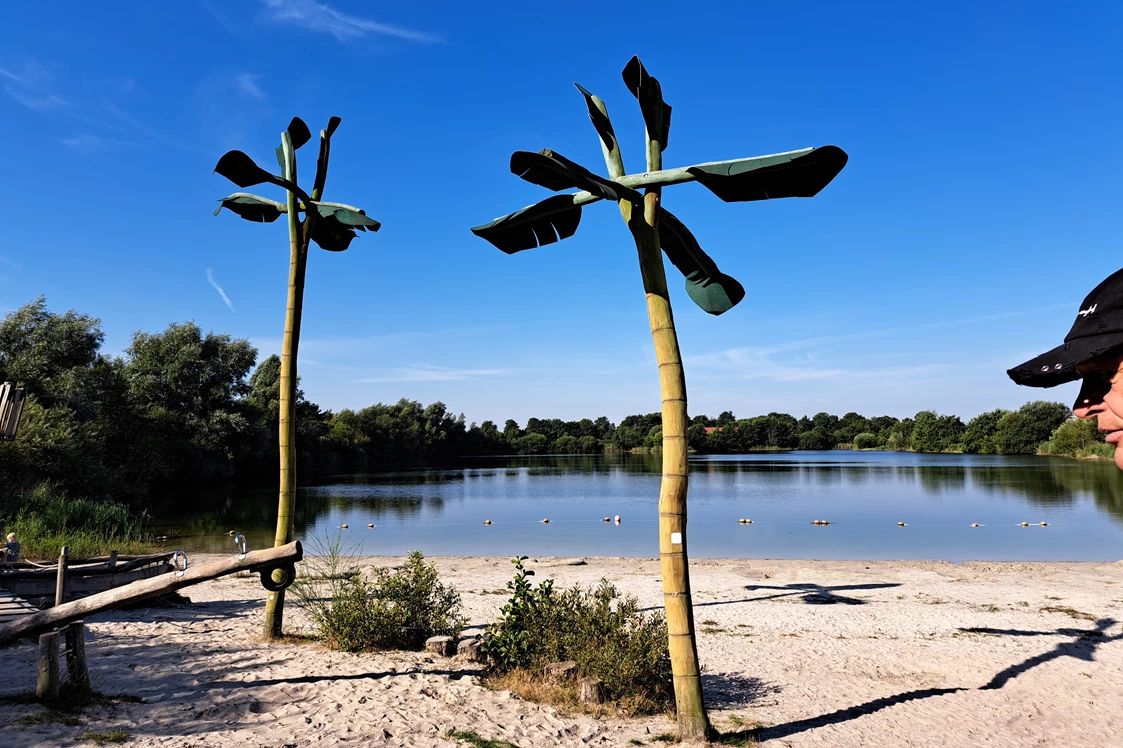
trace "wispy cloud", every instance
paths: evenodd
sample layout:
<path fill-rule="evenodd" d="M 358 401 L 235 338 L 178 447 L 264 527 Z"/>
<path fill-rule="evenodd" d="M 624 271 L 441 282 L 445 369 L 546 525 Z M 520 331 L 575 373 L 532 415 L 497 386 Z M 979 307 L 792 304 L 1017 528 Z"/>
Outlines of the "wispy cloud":
<path fill-rule="evenodd" d="M 61 139 L 62 144 L 77 150 L 88 151 L 103 151 L 118 146 L 125 146 L 134 145 L 131 142 L 115 138 L 103 137 L 85 133 L 66 138 Z"/>
<path fill-rule="evenodd" d="M 422 364 L 411 367 L 400 367 L 391 370 L 391 374 L 381 377 L 366 378 L 355 380 L 359 383 L 406 382 L 451 381 L 476 380 L 489 377 L 503 376 L 515 373 L 516 369 L 493 368 L 489 369 L 474 369 L 445 367 Z"/>
<path fill-rule="evenodd" d="M 265 94 L 256 81 L 261 76 L 248 73 L 242 73 L 234 77 L 234 86 L 240 91 L 255 98 L 261 99 L 265 99 Z"/>
<path fill-rule="evenodd" d="M 231 311 L 235 311 L 232 303 L 222 287 L 218 284 L 213 275 L 212 269 L 208 268 L 206 272 L 209 284 L 214 288 Z"/>
<path fill-rule="evenodd" d="M 20 105 L 40 114 L 82 123 L 93 130 L 112 133 L 117 137 L 105 137 L 99 134 L 80 134 L 61 141 L 69 147 L 90 147 L 95 145 L 100 148 L 118 145 L 131 145 L 137 140 L 151 139 L 164 140 L 106 96 L 77 98 L 67 92 L 65 83 L 60 84 L 56 75 L 32 59 L 25 59 L 16 69 L 10 66 L 0 67 L 0 81 L 5 94 Z M 105 82 L 103 87 L 126 93 L 136 88 L 130 79 L 115 79 Z"/>
<path fill-rule="evenodd" d="M 342 13 L 328 5 L 310 0 L 262 0 L 265 7 L 264 17 L 273 22 L 297 25 L 311 31 L 331 34 L 341 41 L 372 36 L 387 36 L 417 42 L 427 43 L 440 42 L 440 38 L 433 35 Z"/>

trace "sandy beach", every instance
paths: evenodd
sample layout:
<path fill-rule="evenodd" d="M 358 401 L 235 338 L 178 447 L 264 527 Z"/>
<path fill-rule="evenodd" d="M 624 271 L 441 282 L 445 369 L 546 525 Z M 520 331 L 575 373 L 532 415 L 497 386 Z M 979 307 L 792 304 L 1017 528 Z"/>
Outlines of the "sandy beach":
<path fill-rule="evenodd" d="M 759 722 L 761 743 L 778 746 L 1123 746 L 1123 718 L 1115 709 L 1123 694 L 1123 563 L 891 562 L 698 559 L 692 561 L 692 583 L 707 697 L 714 726 L 729 733 Z M 20 724 L 42 706 L 0 703 L 0 746 L 92 745 L 84 733 L 126 730 L 135 746 L 302 746 L 306 745 L 463 746 L 442 736 L 450 729 L 474 731 L 484 738 L 506 740 L 518 746 L 631 746 L 673 729 L 670 718 L 605 719 L 561 713 L 479 685 L 479 666 L 419 653 L 344 654 L 312 644 L 265 644 L 257 640 L 264 597 L 257 579 L 241 576 L 186 589 L 192 605 L 107 614 L 88 621 L 91 676 L 99 692 L 139 696 L 144 702 L 86 708 L 78 726 Z M 536 558 L 527 563 L 541 579 L 593 584 L 603 576 L 650 607 L 662 604 L 657 561 L 617 558 Z M 472 633 L 497 615 L 512 568 L 507 558 L 436 557 L 443 579 L 461 590 Z M 0 650 L 1 694 L 10 695 L 34 689 L 36 649 L 27 642 Z M 361 563 L 390 567 L 402 559 L 370 558 Z"/>

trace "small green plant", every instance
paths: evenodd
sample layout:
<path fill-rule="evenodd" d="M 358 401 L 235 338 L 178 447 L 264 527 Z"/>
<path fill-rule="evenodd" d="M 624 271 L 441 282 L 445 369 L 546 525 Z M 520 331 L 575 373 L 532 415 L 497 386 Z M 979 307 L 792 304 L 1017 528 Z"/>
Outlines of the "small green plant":
<path fill-rule="evenodd" d="M 571 660 L 577 662 L 577 677 L 596 677 L 603 682 L 608 700 L 629 713 L 654 713 L 673 705 L 673 689 L 665 619 L 662 612 L 643 613 L 635 596 L 623 596 L 605 579 L 595 588 L 556 588 L 552 580 L 545 580 L 535 588 L 529 581 L 534 572 L 524 567 L 524 556 L 511 559 L 515 567 L 515 576 L 507 585 L 511 595 L 499 618 L 487 627 L 482 648 L 492 661 L 492 675 L 503 676 L 520 672 L 532 680 L 541 678 L 546 664 Z M 560 702 L 576 703 L 577 699 L 562 698 Z"/>
<path fill-rule="evenodd" d="M 678 742 L 678 738 L 674 733 L 666 732 L 654 736 L 650 739 L 654 742 L 673 743 Z"/>
<path fill-rule="evenodd" d="M 60 724 L 68 726 L 77 726 L 82 724 L 82 721 L 74 715 L 52 710 L 47 710 L 26 715 L 19 720 L 19 724 L 25 726 L 30 726 L 50 724 Z"/>
<path fill-rule="evenodd" d="M 100 746 L 109 743 L 125 743 L 133 738 L 132 734 L 124 730 L 119 729 L 115 730 L 102 732 L 87 732 L 77 736 L 81 740 L 89 740 Z"/>
<path fill-rule="evenodd" d="M 468 743 L 476 748 L 519 748 L 515 744 L 502 740 L 485 739 L 477 733 L 473 731 L 455 730 L 450 729 L 445 733 L 445 737 L 452 740 L 460 740 Z"/>
<path fill-rule="evenodd" d="M 1040 612 L 1065 614 L 1074 619 L 1081 620 L 1095 621 L 1096 617 L 1091 614 L 1077 610 L 1069 606 L 1050 605 L 1040 608 Z"/>
<path fill-rule="evenodd" d="M 394 571 L 379 569 L 375 571 L 375 578 L 369 584 L 355 575 L 345 574 L 328 582 L 335 585 L 331 600 L 311 608 L 310 612 L 322 639 L 332 648 L 351 652 L 395 649 L 420 650 L 429 637 L 439 635 L 458 637 L 467 621 L 460 615 L 461 597 L 455 588 L 441 584 L 435 564 L 425 562 L 421 551 L 411 551 L 404 565 Z"/>

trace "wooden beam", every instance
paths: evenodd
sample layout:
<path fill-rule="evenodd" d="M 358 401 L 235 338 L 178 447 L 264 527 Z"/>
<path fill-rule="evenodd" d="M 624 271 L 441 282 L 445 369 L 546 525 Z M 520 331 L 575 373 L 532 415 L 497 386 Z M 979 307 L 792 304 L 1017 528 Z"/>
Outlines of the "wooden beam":
<path fill-rule="evenodd" d="M 294 541 L 284 546 L 248 552 L 244 559 L 234 556 L 196 567 L 190 567 L 180 575 L 174 572 L 143 580 L 67 603 L 47 610 L 25 616 L 0 626 L 0 644 L 42 632 L 61 628 L 70 623 L 113 608 L 125 603 L 131 603 L 167 594 L 186 587 L 240 571 L 267 571 L 275 567 L 294 563 L 302 559 L 303 551 L 299 541 Z"/>

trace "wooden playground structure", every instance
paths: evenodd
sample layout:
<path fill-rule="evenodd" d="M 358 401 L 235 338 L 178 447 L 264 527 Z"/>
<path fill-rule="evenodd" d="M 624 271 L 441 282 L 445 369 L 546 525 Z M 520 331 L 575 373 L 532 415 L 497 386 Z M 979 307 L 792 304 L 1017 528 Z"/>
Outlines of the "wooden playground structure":
<path fill-rule="evenodd" d="M 0 612 L 7 621 L 0 623 L 0 647 L 21 639 L 38 635 L 39 660 L 36 696 L 47 701 L 58 699 L 60 690 L 60 644 L 65 640 L 66 682 L 76 689 L 89 689 L 89 679 L 85 648 L 85 617 L 172 593 L 184 588 L 238 572 L 258 572 L 263 586 L 272 596 L 288 587 L 295 578 L 295 563 L 303 559 L 303 550 L 299 540 L 276 548 L 247 551 L 244 537 L 239 535 L 235 540 L 241 552 L 235 556 L 192 568 L 184 551 L 172 553 L 172 571 L 67 602 L 67 568 L 65 547 L 58 563 L 54 606 L 41 611 L 25 601 L 0 589 Z"/>

